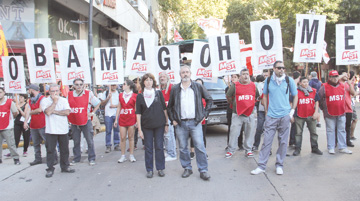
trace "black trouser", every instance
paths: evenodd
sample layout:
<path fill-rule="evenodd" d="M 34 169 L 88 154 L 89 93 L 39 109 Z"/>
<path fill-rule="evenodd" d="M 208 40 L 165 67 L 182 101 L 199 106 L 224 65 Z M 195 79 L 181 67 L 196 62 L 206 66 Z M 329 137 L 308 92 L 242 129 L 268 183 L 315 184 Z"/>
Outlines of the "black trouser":
<path fill-rule="evenodd" d="M 346 143 L 348 144 L 350 143 L 351 133 L 351 129 L 352 117 L 353 113 L 346 113 L 346 123 L 345 127 L 346 133 Z"/>
<path fill-rule="evenodd" d="M 47 146 L 47 163 L 48 169 L 46 170 L 54 170 L 55 168 L 53 167 L 55 159 L 54 154 L 56 154 L 56 147 L 57 143 L 59 143 L 60 155 L 60 167 L 62 170 L 68 168 L 69 166 L 69 142 L 68 135 L 66 134 L 59 134 L 61 135 L 53 134 L 45 134 L 46 142 Z"/>
<path fill-rule="evenodd" d="M 293 123 L 291 123 L 291 127 L 289 141 L 289 145 L 295 145 L 296 141 L 295 139 L 296 131 L 296 126 L 295 122 Z"/>
<path fill-rule="evenodd" d="M 227 113 L 227 121 L 228 125 L 227 140 L 227 144 L 229 143 L 230 127 L 231 127 L 232 117 L 232 111 L 231 113 Z M 243 137 L 244 130 L 244 126 L 242 126 L 238 140 L 238 146 L 239 148 L 242 147 Z"/>
<path fill-rule="evenodd" d="M 202 124 L 203 138 L 203 139 L 205 147 L 206 149 L 206 136 L 207 122 L 203 125 Z M 194 148 L 194 144 L 192 139 L 190 135 L 190 147 L 193 148 Z"/>
<path fill-rule="evenodd" d="M 14 130 L 15 144 L 17 148 L 19 144 L 21 135 L 23 135 L 24 143 L 23 148 L 23 152 L 27 152 L 30 141 L 30 129 L 25 130 L 21 124 L 14 124 Z"/>

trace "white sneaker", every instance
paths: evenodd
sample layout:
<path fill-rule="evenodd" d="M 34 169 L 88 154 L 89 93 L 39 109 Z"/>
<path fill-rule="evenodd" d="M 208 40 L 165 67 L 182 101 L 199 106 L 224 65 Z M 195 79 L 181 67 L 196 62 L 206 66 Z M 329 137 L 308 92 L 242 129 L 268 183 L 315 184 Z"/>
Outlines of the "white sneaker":
<path fill-rule="evenodd" d="M 346 148 L 338 150 L 340 151 L 340 153 L 352 154 L 352 151 L 351 151 Z"/>
<path fill-rule="evenodd" d="M 135 155 L 130 155 L 129 158 L 130 162 L 136 162 L 136 160 L 134 156 Z M 125 160 L 126 160 L 126 159 L 125 158 Z"/>
<path fill-rule="evenodd" d="M 333 149 L 329 149 L 328 152 L 330 154 L 335 154 L 335 150 Z"/>
<path fill-rule="evenodd" d="M 166 158 L 165 156 L 165 161 L 173 161 L 177 159 L 177 157 L 171 157 L 169 154 Z"/>
<path fill-rule="evenodd" d="M 96 164 L 94 160 L 90 160 L 92 161 L 89 161 L 89 165 L 92 166 L 94 166 Z"/>
<path fill-rule="evenodd" d="M 126 155 L 122 155 L 120 159 L 119 158 L 118 163 L 122 163 L 126 161 L 127 160 L 125 156 Z"/>
<path fill-rule="evenodd" d="M 258 167 L 250 172 L 252 173 L 250 174 L 255 175 L 265 172 L 265 170 L 262 170 L 262 169 Z"/>
<path fill-rule="evenodd" d="M 276 167 L 276 174 L 279 175 L 283 175 L 283 168 L 281 167 Z"/>

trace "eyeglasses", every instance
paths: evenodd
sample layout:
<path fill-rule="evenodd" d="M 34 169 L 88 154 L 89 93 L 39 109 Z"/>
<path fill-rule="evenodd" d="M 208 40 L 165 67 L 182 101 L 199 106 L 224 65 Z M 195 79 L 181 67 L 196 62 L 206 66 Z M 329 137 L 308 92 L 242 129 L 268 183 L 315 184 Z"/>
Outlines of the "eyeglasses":
<path fill-rule="evenodd" d="M 83 84 L 74 84 L 74 86 L 83 86 Z"/>
<path fill-rule="evenodd" d="M 59 92 L 59 90 L 50 90 L 50 92 Z"/>
<path fill-rule="evenodd" d="M 337 75 L 333 76 L 328 76 L 331 78 L 337 78 L 339 76 Z"/>
<path fill-rule="evenodd" d="M 274 67 L 279 70 L 284 70 L 286 68 L 284 67 Z"/>

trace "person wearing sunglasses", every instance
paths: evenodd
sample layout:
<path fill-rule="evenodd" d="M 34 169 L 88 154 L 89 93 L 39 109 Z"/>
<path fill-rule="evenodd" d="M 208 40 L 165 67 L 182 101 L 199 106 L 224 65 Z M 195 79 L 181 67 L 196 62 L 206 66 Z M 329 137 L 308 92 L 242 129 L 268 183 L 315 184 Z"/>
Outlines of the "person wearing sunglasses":
<path fill-rule="evenodd" d="M 320 107 L 323 111 L 323 113 L 326 125 L 327 145 L 328 150 L 329 154 L 335 154 L 335 128 L 337 132 L 337 146 L 341 154 L 342 153 L 350 154 L 353 152 L 347 149 L 346 138 L 346 133 L 345 128 L 346 118 L 345 111 L 346 113 L 345 90 L 345 85 L 339 82 L 339 76 L 338 71 L 334 70 L 329 72 L 329 77 L 328 82 L 323 84 L 319 91 L 320 101 Z"/>
<path fill-rule="evenodd" d="M 278 131 L 279 147 L 276 154 L 276 175 L 283 175 L 283 165 L 285 157 L 286 157 L 290 125 L 290 121 L 293 121 L 293 117 L 298 100 L 298 93 L 296 84 L 293 78 L 286 76 L 284 63 L 281 61 L 276 61 L 273 66 L 274 73 L 266 79 L 265 83 L 263 90 L 263 100 L 265 110 L 264 139 L 263 144 L 259 153 L 258 167 L 250 172 L 255 175 L 265 172 L 266 166 L 270 155 L 272 144 L 276 131 Z M 293 103 L 291 106 L 289 99 L 290 93 L 293 97 Z"/>
<path fill-rule="evenodd" d="M 68 97 L 69 104 L 71 108 L 71 112 L 68 117 L 69 121 L 72 125 L 71 129 L 73 133 L 74 146 L 73 150 L 74 154 L 74 157 L 71 165 L 75 165 L 75 163 L 79 163 L 81 158 L 81 151 L 80 146 L 81 132 L 82 132 L 87 142 L 88 148 L 88 159 L 91 166 L 95 165 L 95 159 L 96 157 L 94 148 L 93 135 L 93 127 L 91 122 L 91 118 L 96 112 L 100 105 L 100 100 L 94 96 L 93 92 L 84 89 L 84 80 L 80 78 L 76 78 L 73 82 L 74 89 L 76 90 L 69 92 Z M 90 112 L 91 107 L 94 107 L 94 111 Z"/>

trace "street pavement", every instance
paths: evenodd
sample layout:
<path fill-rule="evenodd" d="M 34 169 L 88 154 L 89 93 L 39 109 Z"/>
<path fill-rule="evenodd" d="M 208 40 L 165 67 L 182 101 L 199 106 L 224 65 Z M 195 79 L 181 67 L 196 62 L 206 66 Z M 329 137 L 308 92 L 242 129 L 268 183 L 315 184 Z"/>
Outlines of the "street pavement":
<path fill-rule="evenodd" d="M 227 125 L 208 126 L 207 143 L 207 150 L 209 157 L 209 172 L 211 176 L 210 181 L 204 181 L 200 179 L 195 160 L 192 161 L 194 174 L 187 178 L 181 178 L 182 170 L 179 160 L 166 162 L 166 176 L 162 178 L 155 173 L 152 179 L 146 178 L 143 146 L 139 139 L 138 145 L 139 149 L 135 151 L 136 162 L 116 163 L 122 152 L 114 151 L 105 155 L 105 132 L 94 136 L 97 158 L 95 166 L 88 166 L 87 154 L 82 154 L 82 162 L 73 167 L 77 171 L 73 174 L 61 173 L 59 165 L 56 166 L 55 173 L 52 178 L 45 178 L 46 163 L 35 166 L 29 166 L 29 162 L 33 161 L 33 146 L 29 147 L 29 157 L 20 157 L 21 165 L 15 166 L 12 159 L 3 159 L 3 164 L 0 164 L 0 201 L 21 200 L 39 201 L 60 200 L 64 201 L 101 200 L 130 200 L 134 201 L 141 200 L 171 201 L 198 200 L 210 201 L 233 200 L 245 200 L 249 201 L 258 200 L 290 201 L 297 200 L 360 200 L 360 139 L 359 126 L 355 134 L 359 139 L 354 141 L 355 147 L 349 149 L 353 151 L 352 155 L 342 154 L 337 151 L 334 156 L 327 153 L 326 144 L 325 123 L 322 119 L 322 127 L 318 129 L 319 139 L 319 147 L 325 154 L 321 156 L 311 154 L 309 132 L 305 128 L 301 155 L 296 157 L 292 156 L 293 149 L 289 148 L 287 152 L 291 155 L 286 158 L 284 166 L 284 175 L 280 176 L 275 174 L 275 154 L 277 147 L 277 139 L 274 139 L 272 150 L 274 154 L 270 157 L 266 173 L 258 175 L 250 175 L 250 171 L 257 167 L 258 153 L 256 152 L 254 158 L 246 158 L 244 151 L 237 151 L 231 159 L 224 158 L 225 153 Z M 45 148 L 43 144 L 42 149 L 43 161 L 45 162 Z M 69 147 L 72 158 L 72 140 Z M 22 153 L 22 148 L 18 148 L 19 153 Z M 9 152 L 5 149 L 3 155 Z"/>

